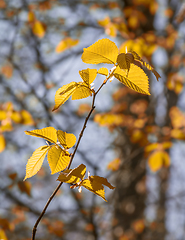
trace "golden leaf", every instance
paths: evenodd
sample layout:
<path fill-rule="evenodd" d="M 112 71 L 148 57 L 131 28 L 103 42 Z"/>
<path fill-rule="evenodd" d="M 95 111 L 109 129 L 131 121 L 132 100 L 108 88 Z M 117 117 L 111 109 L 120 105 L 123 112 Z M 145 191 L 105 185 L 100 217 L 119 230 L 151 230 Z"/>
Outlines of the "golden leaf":
<path fill-rule="evenodd" d="M 65 85 L 57 90 L 55 96 L 55 105 L 52 111 L 53 111 L 59 108 L 62 104 L 66 102 L 76 89 L 78 85 L 76 82 L 72 82 L 70 83 Z"/>
<path fill-rule="evenodd" d="M 86 63 L 95 64 L 103 63 L 114 64 L 116 63 L 118 53 L 118 49 L 114 42 L 113 42 L 108 39 L 101 39 L 93 44 L 89 47 L 88 48 L 84 48 L 84 51 L 82 55 L 82 61 Z"/>
<path fill-rule="evenodd" d="M 82 184 L 80 185 L 84 187 L 95 194 L 99 196 L 105 201 L 108 201 L 105 198 L 105 193 L 104 188 L 102 184 L 95 181 L 91 181 L 88 179 L 84 179 L 86 180 L 83 180 Z"/>
<path fill-rule="evenodd" d="M 172 129 L 171 132 L 171 137 L 177 139 L 181 140 L 185 140 L 185 132 L 179 129 Z"/>
<path fill-rule="evenodd" d="M 0 229 L 0 239 L 4 240 L 8 240 L 7 236 L 6 235 L 4 230 L 2 229 Z"/>
<path fill-rule="evenodd" d="M 150 152 L 157 149 L 158 147 L 158 143 L 151 143 L 153 144 L 149 144 L 149 145 L 145 147 L 145 152 Z"/>
<path fill-rule="evenodd" d="M 119 169 L 121 162 L 120 158 L 117 158 L 115 159 L 109 163 L 107 167 L 109 170 L 116 171 Z"/>
<path fill-rule="evenodd" d="M 103 67 L 99 69 L 97 73 L 103 75 L 108 76 L 109 74 L 109 72 L 107 68 Z"/>
<path fill-rule="evenodd" d="M 62 171 L 68 166 L 70 159 L 70 154 L 62 149 L 58 146 L 51 146 L 51 147 L 48 152 L 48 162 L 51 170 L 51 174 L 54 174 L 60 171 Z"/>
<path fill-rule="evenodd" d="M 67 37 L 69 38 L 66 38 L 59 43 L 56 48 L 55 51 L 58 53 L 62 52 L 70 48 L 71 48 L 79 43 L 79 40 L 75 40 L 71 38 Z"/>
<path fill-rule="evenodd" d="M 51 146 L 44 145 L 46 146 L 42 146 L 35 150 L 32 155 L 29 159 L 26 166 L 26 175 L 24 179 L 25 181 L 28 177 L 29 178 L 36 174 L 40 169 L 44 160 L 45 156 L 47 152 L 50 147 Z"/>
<path fill-rule="evenodd" d="M 89 97 L 92 93 L 92 91 L 86 83 L 80 82 L 79 82 L 77 86 L 77 87 L 72 95 L 72 100 L 76 100 Z"/>
<path fill-rule="evenodd" d="M 70 183 L 71 184 L 75 184 L 79 182 L 80 180 L 81 179 L 77 177 L 72 175 L 68 176 L 68 173 L 72 170 L 66 170 L 62 172 L 61 172 L 57 180 L 63 182 Z"/>
<path fill-rule="evenodd" d="M 86 171 L 86 166 L 84 164 L 80 164 L 78 167 L 71 170 L 70 171 L 67 175 L 68 176 L 74 176 L 80 178 L 78 179 L 83 179 L 85 175 Z"/>
<path fill-rule="evenodd" d="M 58 130 L 57 132 L 57 136 L 60 143 L 65 149 L 69 149 L 69 148 L 73 147 L 76 141 L 76 136 L 73 134 L 68 133 L 61 131 L 63 130 Z"/>
<path fill-rule="evenodd" d="M 45 127 L 47 128 L 33 130 L 31 131 L 25 131 L 26 134 L 29 135 L 37 137 L 43 138 L 50 142 L 55 143 L 57 142 L 57 132 L 55 128 L 51 127 Z"/>
<path fill-rule="evenodd" d="M 131 53 L 134 57 L 135 60 L 137 60 L 144 66 L 154 74 L 158 82 L 159 77 L 160 79 L 161 77 L 157 71 L 149 64 L 143 61 L 139 55 L 134 51 L 131 51 Z"/>
<path fill-rule="evenodd" d="M 4 137 L 1 133 L 0 136 L 0 153 L 3 152 L 6 146 L 6 142 Z"/>
<path fill-rule="evenodd" d="M 38 37 L 40 38 L 44 37 L 45 33 L 45 28 L 42 22 L 41 22 L 37 20 L 33 23 L 33 25 L 32 29 L 33 33 L 34 34 Z"/>
<path fill-rule="evenodd" d="M 84 82 L 85 83 L 88 85 L 89 88 L 89 84 L 91 84 L 93 82 L 97 75 L 97 69 L 91 69 L 87 68 L 87 69 L 80 71 L 79 72 L 80 75 Z"/>
<path fill-rule="evenodd" d="M 22 120 L 22 124 L 27 125 L 33 125 L 34 123 L 34 121 L 31 115 L 28 111 L 24 110 L 21 110 L 20 115 L 21 113 Z"/>
<path fill-rule="evenodd" d="M 94 181 L 102 184 L 105 186 L 106 186 L 111 189 L 115 189 L 116 188 L 112 186 L 107 180 L 108 179 L 98 176 L 91 176 L 89 177 L 90 181 Z"/>
<path fill-rule="evenodd" d="M 121 70 L 118 66 L 116 69 L 113 74 L 118 80 L 128 87 L 137 92 L 144 94 L 150 95 L 149 91 L 149 87 L 148 78 L 144 71 L 140 68 L 137 66 L 133 64 L 131 64 L 130 67 L 128 74 L 123 70 Z"/>
<path fill-rule="evenodd" d="M 161 166 L 165 166 L 168 167 L 170 164 L 170 158 L 167 152 L 163 151 L 154 151 L 149 157 L 148 162 L 150 169 L 155 172 L 156 171 L 157 171 L 163 167 Z"/>

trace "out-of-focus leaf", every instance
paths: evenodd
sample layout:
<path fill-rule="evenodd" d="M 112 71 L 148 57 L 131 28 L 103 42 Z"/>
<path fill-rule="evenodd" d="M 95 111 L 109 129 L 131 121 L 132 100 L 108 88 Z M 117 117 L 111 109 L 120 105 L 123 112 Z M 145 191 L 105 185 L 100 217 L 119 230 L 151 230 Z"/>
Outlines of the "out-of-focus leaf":
<path fill-rule="evenodd" d="M 66 38 L 59 43 L 56 48 L 55 51 L 58 53 L 62 52 L 70 48 L 71 48 L 79 43 L 79 40 L 76 39 L 75 41 L 74 39 L 67 37 L 69 38 Z"/>
<path fill-rule="evenodd" d="M 18 183 L 18 187 L 22 193 L 26 193 L 30 198 L 31 196 L 31 183 L 27 181 L 26 182 L 20 181 Z"/>
<path fill-rule="evenodd" d="M 43 23 L 37 20 L 33 23 L 33 25 L 32 30 L 35 35 L 40 38 L 43 38 L 45 34 L 46 31 L 44 26 Z"/>
<path fill-rule="evenodd" d="M 3 152 L 6 146 L 6 141 L 3 135 L 1 133 L 0 136 L 0 153 Z"/>
<path fill-rule="evenodd" d="M 157 171 L 163 167 L 161 166 L 165 166 L 168 167 L 170 164 L 170 158 L 167 152 L 163 151 L 155 151 L 149 156 L 148 163 L 150 168 L 153 172 Z"/>

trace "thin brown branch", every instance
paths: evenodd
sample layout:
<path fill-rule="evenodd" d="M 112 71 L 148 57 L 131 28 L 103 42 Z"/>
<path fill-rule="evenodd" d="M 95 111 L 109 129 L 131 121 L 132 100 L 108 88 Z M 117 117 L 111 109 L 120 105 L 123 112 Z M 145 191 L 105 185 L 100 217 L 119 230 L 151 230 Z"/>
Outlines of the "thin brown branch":
<path fill-rule="evenodd" d="M 85 129 L 88 121 L 92 113 L 95 108 L 95 100 L 96 96 L 101 89 L 106 83 L 110 76 L 107 78 L 106 78 L 97 91 L 93 93 L 93 98 L 91 108 L 88 115 L 87 116 L 85 120 L 84 124 L 80 133 L 79 136 L 77 143 L 72 155 L 68 166 L 67 169 L 69 169 L 71 165 L 77 150 L 79 145 Z M 61 181 L 50 197 L 47 202 L 44 208 L 36 222 L 33 228 L 32 233 L 32 240 L 35 240 L 36 233 L 38 224 L 39 224 L 47 209 L 50 203 L 62 185 L 64 183 L 62 182 Z"/>

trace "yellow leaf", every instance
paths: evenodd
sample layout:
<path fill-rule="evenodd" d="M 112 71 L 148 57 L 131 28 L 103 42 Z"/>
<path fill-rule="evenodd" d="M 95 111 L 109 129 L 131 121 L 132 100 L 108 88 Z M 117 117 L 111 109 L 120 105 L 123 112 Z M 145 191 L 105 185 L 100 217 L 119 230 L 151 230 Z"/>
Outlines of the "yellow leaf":
<path fill-rule="evenodd" d="M 66 102 L 76 89 L 78 85 L 76 82 L 72 82 L 70 83 L 65 85 L 57 90 L 55 96 L 55 105 L 52 111 L 53 111 L 59 108 L 62 104 Z"/>
<path fill-rule="evenodd" d="M 79 82 L 76 89 L 75 90 L 72 94 L 72 100 L 76 100 L 89 97 L 92 93 L 92 91 L 86 83 L 80 82 Z"/>
<path fill-rule="evenodd" d="M 105 198 L 105 193 L 104 188 L 102 184 L 95 181 L 91 181 L 87 179 L 83 180 L 82 184 L 80 185 L 84 187 L 95 194 L 99 196 L 105 201 L 108 201 Z"/>
<path fill-rule="evenodd" d="M 97 176 L 91 176 L 89 177 L 90 181 L 94 181 L 98 183 L 100 183 L 110 188 L 111 189 L 115 189 L 115 187 L 114 187 L 108 182 L 106 178 L 101 177 Z"/>
<path fill-rule="evenodd" d="M 0 121 L 1 121 L 7 118 L 7 114 L 6 111 L 2 110 L 0 110 Z"/>
<path fill-rule="evenodd" d="M 33 26 L 32 30 L 35 35 L 40 38 L 44 37 L 45 33 L 45 29 L 43 23 L 39 22 L 41 21 L 36 20 L 33 25 Z"/>
<path fill-rule="evenodd" d="M 93 44 L 89 47 L 88 48 L 84 48 L 84 51 L 82 55 L 82 61 L 86 63 L 95 64 L 103 63 L 114 64 L 116 63 L 118 53 L 118 49 L 114 42 L 113 42 L 108 39 L 101 39 Z"/>
<path fill-rule="evenodd" d="M 46 146 L 42 146 L 35 150 L 32 155 L 29 159 L 26 166 L 26 175 L 24 179 L 25 181 L 28 177 L 29 178 L 36 174 L 40 169 L 44 160 L 45 156 L 47 152 L 50 147 L 51 146 L 44 145 Z"/>
<path fill-rule="evenodd" d="M 145 147 L 145 152 L 150 152 L 157 149 L 158 147 L 158 143 L 151 143 L 153 144 L 149 144 L 149 145 Z"/>
<path fill-rule="evenodd" d="M 128 87 L 137 92 L 144 94 L 150 95 L 149 90 L 149 85 L 148 78 L 144 71 L 140 68 L 137 66 L 131 63 L 129 73 L 127 75 L 126 72 L 117 67 L 113 74 L 118 80 Z"/>
<path fill-rule="evenodd" d="M 155 172 L 156 171 L 157 171 L 164 166 L 168 167 L 170 164 L 170 159 L 168 154 L 166 153 L 168 152 L 162 151 L 154 151 L 149 157 L 148 162 L 150 169 Z"/>
<path fill-rule="evenodd" d="M 68 166 L 70 159 L 70 154 L 67 152 L 63 150 L 58 146 L 53 146 L 49 149 L 48 154 L 48 162 L 51 170 L 51 174 L 54 174 L 60 171 L 62 171 Z"/>
<path fill-rule="evenodd" d="M 24 110 L 21 110 L 20 115 L 21 113 L 22 120 L 22 124 L 27 125 L 33 125 L 34 123 L 34 121 L 31 115 L 28 111 Z"/>
<path fill-rule="evenodd" d="M 86 166 L 84 164 L 80 164 L 78 167 L 71 170 L 70 171 L 67 176 L 69 177 L 72 176 L 78 177 L 79 179 L 83 179 L 85 175 L 86 171 Z"/>
<path fill-rule="evenodd" d="M 141 58 L 136 52 L 132 51 L 131 52 L 131 53 L 134 57 L 135 60 L 137 60 L 144 66 L 154 74 L 158 82 L 159 77 L 160 79 L 161 77 L 157 71 L 150 65 L 142 60 Z"/>
<path fill-rule="evenodd" d="M 0 239 L 4 240 L 8 240 L 7 236 L 6 235 L 4 230 L 2 229 L 0 229 Z"/>
<path fill-rule="evenodd" d="M 34 13 L 31 11 L 29 11 L 28 16 L 28 22 L 31 23 L 35 21 L 36 19 Z"/>
<path fill-rule="evenodd" d="M 103 67 L 99 69 L 97 73 L 103 75 L 108 76 L 109 74 L 109 72 L 107 68 Z"/>
<path fill-rule="evenodd" d="M 75 184 L 79 182 L 80 180 L 81 179 L 77 177 L 72 175 L 68 176 L 68 173 L 72 170 L 66 170 L 62 172 L 61 172 L 57 180 L 63 182 L 70 183 L 71 184 Z"/>
<path fill-rule="evenodd" d="M 57 136 L 60 143 L 65 149 L 69 149 L 69 148 L 73 147 L 76 141 L 76 136 L 73 134 L 68 133 L 61 131 L 63 130 L 58 130 L 57 132 Z"/>
<path fill-rule="evenodd" d="M 29 135 L 37 137 L 43 138 L 50 142 L 55 143 L 57 142 L 57 130 L 53 127 L 45 127 L 47 128 L 33 130 L 31 131 L 25 131 L 26 134 Z"/>
<path fill-rule="evenodd" d="M 87 68 L 87 69 L 80 71 L 79 72 L 80 75 L 84 82 L 85 83 L 89 86 L 94 80 L 96 77 L 97 73 L 97 69 L 91 69 Z"/>
<path fill-rule="evenodd" d="M 0 153 L 3 152 L 6 146 L 6 142 L 4 137 L 1 133 L 0 136 Z"/>
<path fill-rule="evenodd" d="M 163 142 L 162 145 L 163 149 L 167 149 L 172 147 L 173 143 L 172 145 L 172 142 Z"/>
<path fill-rule="evenodd" d="M 64 51 L 78 44 L 79 42 L 79 40 L 75 40 L 70 38 L 66 38 L 60 42 L 57 46 L 55 50 L 57 53 L 63 52 Z"/>
<path fill-rule="evenodd" d="M 120 158 L 117 158 L 115 159 L 109 163 L 107 167 L 109 170 L 116 171 L 119 169 L 121 162 Z"/>
<path fill-rule="evenodd" d="M 103 20 L 99 20 L 98 23 L 99 25 L 104 27 L 110 23 L 111 22 L 109 16 L 105 17 Z"/>
<path fill-rule="evenodd" d="M 185 140 L 185 132 L 179 129 L 172 129 L 171 132 L 171 137 L 177 139 L 181 140 Z"/>
<path fill-rule="evenodd" d="M 134 62 L 134 58 L 132 54 L 128 53 L 124 54 L 126 53 L 123 53 L 119 54 L 117 58 L 117 62 L 119 66 L 121 69 L 125 69 L 129 71 L 130 67 L 130 64 Z"/>

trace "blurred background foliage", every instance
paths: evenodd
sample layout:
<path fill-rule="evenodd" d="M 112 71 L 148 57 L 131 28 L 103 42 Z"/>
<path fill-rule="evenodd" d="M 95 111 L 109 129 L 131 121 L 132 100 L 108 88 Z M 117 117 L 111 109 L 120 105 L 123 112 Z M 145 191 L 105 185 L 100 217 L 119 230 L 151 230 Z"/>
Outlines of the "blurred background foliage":
<path fill-rule="evenodd" d="M 107 0 L 98 1 L 94 0 L 47 0 L 43 1 L 25 0 L 0 0 L 0 153 L 0 239 L 25 240 L 31 239 L 31 229 L 56 185 L 57 174 L 51 177 L 47 162 L 36 176 L 24 182 L 26 162 L 34 150 L 43 144 L 43 140 L 25 136 L 24 131 L 51 126 L 78 136 L 90 106 L 91 98 L 78 101 L 69 100 L 56 113 L 52 113 L 55 92 L 59 87 L 72 81 L 80 81 L 79 70 L 88 68 L 102 67 L 84 64 L 81 59 L 83 48 L 89 46 L 99 39 L 108 38 L 113 41 L 120 47 L 120 51 L 127 49 L 136 51 L 143 59 L 153 65 L 162 77 L 158 83 L 149 72 L 151 97 L 136 93 L 120 84 L 115 80 L 105 86 L 97 97 L 95 113 L 89 122 L 72 167 L 84 163 L 92 175 L 96 174 L 107 178 L 117 189 L 113 191 L 105 191 L 109 203 L 104 203 L 100 198 L 84 190 L 81 194 L 71 189 L 66 183 L 54 199 L 39 226 L 36 239 L 85 239 L 89 240 L 104 239 L 126 240 L 185 239 L 185 189 L 184 185 L 185 177 L 184 151 L 185 129 L 185 93 L 184 89 L 185 61 L 185 33 L 184 29 L 185 3 L 180 0 L 119 0 L 115 1 Z M 96 89 L 104 79 L 99 76 L 95 82 Z"/>

